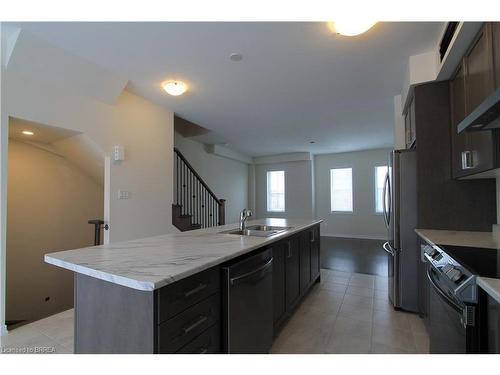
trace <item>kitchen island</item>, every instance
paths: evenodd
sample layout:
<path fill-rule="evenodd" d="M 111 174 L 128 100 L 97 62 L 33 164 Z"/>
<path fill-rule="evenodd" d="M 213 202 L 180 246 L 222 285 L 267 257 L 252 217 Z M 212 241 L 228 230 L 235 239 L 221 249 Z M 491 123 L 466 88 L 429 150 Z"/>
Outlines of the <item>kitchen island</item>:
<path fill-rule="evenodd" d="M 319 220 L 262 219 L 249 221 L 248 226 L 257 224 L 286 227 L 290 229 L 268 237 L 244 236 L 220 232 L 237 228 L 237 224 L 227 225 L 99 246 L 47 254 L 44 258 L 46 262 L 75 272 L 75 353 L 192 353 L 199 352 L 216 353 L 221 351 L 221 327 L 224 323 L 221 313 L 224 297 L 221 285 L 221 267 L 228 263 L 265 249 L 272 249 L 273 259 L 273 318 L 275 333 L 290 316 L 313 284 L 320 279 Z"/>

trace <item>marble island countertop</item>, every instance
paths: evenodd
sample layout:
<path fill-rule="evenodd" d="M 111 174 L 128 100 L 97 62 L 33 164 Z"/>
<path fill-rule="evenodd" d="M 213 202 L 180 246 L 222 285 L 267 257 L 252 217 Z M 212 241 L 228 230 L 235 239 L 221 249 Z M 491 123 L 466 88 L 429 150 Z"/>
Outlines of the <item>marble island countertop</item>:
<path fill-rule="evenodd" d="M 135 289 L 149 291 L 154 290 L 269 244 L 320 223 L 323 220 L 265 219 L 248 221 L 247 225 L 258 224 L 291 227 L 288 231 L 267 237 L 242 236 L 231 234 L 223 234 L 219 232 L 238 228 L 238 224 L 234 224 L 146 238 L 97 246 L 45 254 L 45 262 L 79 273 Z"/>
<path fill-rule="evenodd" d="M 424 229 L 416 229 L 415 232 L 427 242 L 434 246 L 444 245 L 483 248 L 495 250 L 500 250 L 500 239 L 494 236 L 492 232 L 457 231 Z M 493 298 L 500 303 L 500 279 L 481 277 L 477 277 L 477 284 Z"/>

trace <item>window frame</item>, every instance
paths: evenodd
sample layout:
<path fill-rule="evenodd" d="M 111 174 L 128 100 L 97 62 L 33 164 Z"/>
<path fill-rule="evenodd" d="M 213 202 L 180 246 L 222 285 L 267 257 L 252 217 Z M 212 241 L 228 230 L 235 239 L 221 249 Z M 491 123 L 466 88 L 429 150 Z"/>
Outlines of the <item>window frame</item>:
<path fill-rule="evenodd" d="M 351 166 L 347 166 L 345 167 L 338 167 L 330 168 L 329 184 L 330 196 L 330 213 L 333 214 L 353 214 L 354 212 L 355 203 L 354 194 L 354 168 Z M 333 210 L 332 203 L 332 197 L 333 199 L 332 192 L 332 171 L 336 170 L 340 170 L 338 169 L 349 169 L 351 172 L 351 200 L 352 204 L 351 206 L 351 210 Z"/>
<path fill-rule="evenodd" d="M 266 212 L 271 213 L 285 213 L 286 211 L 286 174 L 285 170 L 267 170 L 266 173 Z M 269 184 L 270 176 L 273 172 L 282 172 L 283 174 L 283 210 L 270 210 L 269 204 L 270 202 Z"/>
<path fill-rule="evenodd" d="M 373 169 L 374 171 L 374 177 L 373 179 L 374 185 L 373 189 L 374 193 L 374 211 L 375 215 L 383 215 L 383 208 L 381 212 L 377 211 L 377 168 L 384 167 L 385 167 L 387 172 L 389 169 L 389 165 L 375 165 Z M 385 197 L 382 197 L 382 201 L 384 198 Z"/>

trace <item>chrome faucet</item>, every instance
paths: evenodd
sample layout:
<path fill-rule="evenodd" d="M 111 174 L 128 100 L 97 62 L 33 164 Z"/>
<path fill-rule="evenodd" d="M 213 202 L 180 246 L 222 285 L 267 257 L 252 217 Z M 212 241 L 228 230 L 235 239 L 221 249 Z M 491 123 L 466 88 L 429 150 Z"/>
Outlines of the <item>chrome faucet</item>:
<path fill-rule="evenodd" d="M 240 223 L 239 227 L 240 231 L 244 231 L 246 227 L 246 221 L 248 218 L 252 216 L 252 211 L 245 208 L 240 212 Z"/>

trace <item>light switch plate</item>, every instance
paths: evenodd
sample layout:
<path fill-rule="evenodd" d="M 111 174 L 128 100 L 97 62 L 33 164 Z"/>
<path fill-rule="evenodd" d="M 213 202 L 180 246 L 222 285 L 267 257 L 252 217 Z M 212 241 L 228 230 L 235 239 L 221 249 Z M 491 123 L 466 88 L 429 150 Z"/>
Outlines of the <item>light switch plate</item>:
<path fill-rule="evenodd" d="M 118 199 L 129 199 L 130 197 L 130 192 L 128 191 L 122 190 L 118 190 Z"/>

